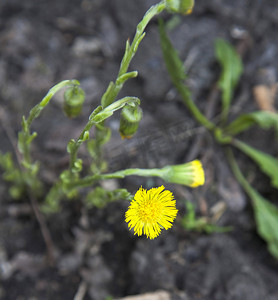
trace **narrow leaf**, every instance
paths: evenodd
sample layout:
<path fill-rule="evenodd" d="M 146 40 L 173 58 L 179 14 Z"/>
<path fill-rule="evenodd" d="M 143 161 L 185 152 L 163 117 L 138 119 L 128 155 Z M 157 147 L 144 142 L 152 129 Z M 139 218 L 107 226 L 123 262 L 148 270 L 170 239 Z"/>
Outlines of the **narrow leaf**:
<path fill-rule="evenodd" d="M 112 97 L 114 93 L 115 85 L 112 81 L 111 81 L 108 86 L 107 89 L 103 95 L 101 99 L 101 104 L 103 108 L 104 108 L 112 103 L 115 100 Z"/>
<path fill-rule="evenodd" d="M 92 118 L 90 120 L 95 123 L 99 123 L 104 121 L 106 119 L 112 115 L 113 115 L 113 111 L 108 111 L 102 110 L 101 112 L 96 115 Z"/>
<path fill-rule="evenodd" d="M 228 126 L 225 130 L 229 135 L 235 135 L 250 128 L 251 126 L 256 125 L 257 125 L 264 129 L 270 129 L 272 126 L 278 133 L 278 114 L 276 113 L 271 112 L 267 111 L 258 111 L 250 113 L 241 115 Z"/>
<path fill-rule="evenodd" d="M 218 83 L 219 87 L 222 91 L 222 109 L 223 117 L 226 118 L 229 110 L 230 104 L 233 94 L 235 88 L 238 82 L 243 70 L 242 62 L 240 57 L 235 50 L 229 43 L 222 39 L 217 39 L 215 45 L 215 51 L 216 57 L 218 61 L 222 68 L 222 71 Z"/>
<path fill-rule="evenodd" d="M 91 114 L 89 117 L 89 120 L 93 119 L 95 116 L 103 110 L 103 107 L 102 106 L 98 106 Z"/>
<path fill-rule="evenodd" d="M 210 130 L 215 128 L 215 125 L 206 118 L 201 112 L 195 104 L 192 99 L 191 93 L 184 81 L 187 77 L 184 69 L 183 63 L 180 59 L 177 52 L 173 46 L 170 40 L 167 35 L 163 21 L 160 18 L 159 23 L 159 30 L 161 46 L 164 60 L 169 74 L 173 84 L 181 96 L 183 101 L 198 122 L 208 129 Z"/>
<path fill-rule="evenodd" d="M 180 85 L 182 81 L 186 80 L 186 75 L 184 69 L 183 63 L 180 59 L 176 50 L 173 46 L 166 33 L 165 28 L 163 21 L 159 18 L 159 29 L 161 44 L 164 60 L 168 71 L 172 80 L 175 85 Z"/>
<path fill-rule="evenodd" d="M 277 258 L 278 258 L 278 230 L 277 232 L 278 224 L 278 208 L 274 205 L 261 196 L 257 191 L 250 187 L 249 195 L 251 199 L 252 197 L 255 215 L 257 226 L 257 230 L 261 237 L 268 242 L 268 248 L 271 254 Z"/>
<path fill-rule="evenodd" d="M 250 157 L 257 163 L 261 170 L 271 178 L 271 183 L 274 187 L 278 188 L 278 159 L 275 158 L 270 155 L 256 149 L 242 142 L 237 140 L 236 142 L 235 140 L 235 146 L 245 153 L 247 155 Z"/>
<path fill-rule="evenodd" d="M 228 155 L 231 166 L 235 176 L 242 186 L 252 201 L 258 233 L 267 243 L 269 252 L 275 257 L 278 258 L 278 230 L 277 232 L 278 224 L 278 208 L 263 197 L 254 189 L 252 187 L 242 174 L 236 161 L 230 149 Z"/>
<path fill-rule="evenodd" d="M 138 73 L 137 71 L 131 71 L 133 72 L 129 72 L 124 74 L 119 77 L 118 78 L 116 82 L 116 84 L 121 85 L 119 84 L 124 84 L 128 79 L 137 77 Z"/>

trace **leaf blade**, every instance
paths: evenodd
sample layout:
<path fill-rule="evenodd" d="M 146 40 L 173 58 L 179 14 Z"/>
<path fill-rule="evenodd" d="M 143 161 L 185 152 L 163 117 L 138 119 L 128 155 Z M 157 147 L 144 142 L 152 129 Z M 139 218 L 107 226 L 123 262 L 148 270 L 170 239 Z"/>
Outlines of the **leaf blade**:
<path fill-rule="evenodd" d="M 250 198 L 252 198 L 254 206 L 255 217 L 257 225 L 257 230 L 261 237 L 262 237 L 267 241 L 268 245 L 268 249 L 272 255 L 278 258 L 278 235 L 277 231 L 278 225 L 278 208 L 271 203 L 260 195 L 257 191 L 251 188 L 249 194 Z"/>
<path fill-rule="evenodd" d="M 263 172 L 270 177 L 271 181 L 271 183 L 274 187 L 278 188 L 278 159 L 275 158 L 268 154 L 254 148 L 240 141 L 236 140 L 234 144 L 238 148 L 251 158 L 257 163 L 261 170 Z"/>
<path fill-rule="evenodd" d="M 243 71 L 243 67 L 242 62 L 240 57 L 231 44 L 222 39 L 217 39 L 215 43 L 215 54 L 218 61 L 221 66 L 222 70 L 218 84 L 219 87 L 222 91 L 222 118 L 226 119 L 229 109 L 234 90 L 238 83 L 240 77 Z"/>
<path fill-rule="evenodd" d="M 271 203 L 257 192 L 249 183 L 244 177 L 240 170 L 238 165 L 235 160 L 231 150 L 228 152 L 229 161 L 235 176 L 242 186 L 252 201 L 257 229 L 258 234 L 267 242 L 268 249 L 271 254 L 278 259 L 278 230 L 277 232 L 278 224 L 278 207 Z"/>
<path fill-rule="evenodd" d="M 176 86 L 181 84 L 187 77 L 184 68 L 183 63 L 179 57 L 177 50 L 174 48 L 171 42 L 166 33 L 165 27 L 163 22 L 160 18 L 159 21 L 159 30 L 161 45 L 163 55 L 166 66 L 172 81 Z"/>
<path fill-rule="evenodd" d="M 263 129 L 269 129 L 273 127 L 278 133 L 278 114 L 276 113 L 271 112 L 267 111 L 257 111 L 250 113 L 241 115 L 226 127 L 225 132 L 230 135 L 235 135 L 240 133 L 248 129 L 252 126 L 257 125 Z"/>

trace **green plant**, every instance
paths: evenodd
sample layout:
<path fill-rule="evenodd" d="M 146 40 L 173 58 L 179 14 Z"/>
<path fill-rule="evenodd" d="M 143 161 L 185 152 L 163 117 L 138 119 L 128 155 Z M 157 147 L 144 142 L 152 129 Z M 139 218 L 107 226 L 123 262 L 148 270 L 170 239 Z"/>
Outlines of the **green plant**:
<path fill-rule="evenodd" d="M 204 174 L 201 163 L 190 163 L 177 166 L 167 166 L 161 169 L 127 169 L 108 174 L 104 172 L 108 166 L 102 156 L 102 148 L 109 141 L 111 133 L 109 128 L 105 126 L 105 120 L 118 110 L 122 110 L 120 125 L 120 132 L 123 137 L 131 137 L 136 131 L 142 115 L 140 100 L 136 97 L 129 96 L 116 100 L 118 95 L 126 81 L 137 76 L 137 71 L 128 72 L 129 65 L 145 35 L 144 30 L 151 19 L 163 11 L 186 13 L 192 11 L 194 0 L 162 0 L 161 2 L 153 6 L 147 11 L 142 20 L 138 25 L 132 44 L 127 39 L 125 51 L 116 80 L 110 83 L 101 100 L 101 104 L 94 109 L 78 138 L 70 140 L 67 145 L 67 151 L 69 155 L 69 164 L 68 169 L 62 171 L 57 182 L 47 191 L 39 176 L 40 164 L 32 158 L 31 146 L 38 133 L 31 131 L 33 121 L 37 119 L 56 93 L 66 87 L 64 95 L 64 112 L 70 117 L 76 117 L 81 111 L 85 96 L 77 80 L 65 80 L 52 87 L 40 103 L 31 109 L 28 118 L 22 117 L 22 129 L 18 134 L 18 167 L 16 167 L 10 154 L 0 154 L 0 165 L 4 171 L 4 178 L 11 183 L 10 194 L 16 198 L 21 198 L 24 191 L 28 194 L 44 235 L 45 240 L 51 253 L 53 247 L 50 236 L 40 211 L 51 213 L 60 211 L 60 201 L 65 198 L 77 198 L 80 188 L 89 187 L 94 189 L 89 191 L 85 201 L 90 206 L 102 207 L 112 201 L 119 199 L 131 200 L 133 196 L 125 189 L 119 189 L 108 192 L 98 185 L 99 181 L 106 179 L 123 178 L 130 175 L 149 176 L 158 176 L 169 182 L 177 183 L 195 187 L 204 183 Z M 86 142 L 88 152 L 92 158 L 91 168 L 83 170 L 83 159 L 78 155 L 81 145 Z M 91 132 L 93 126 L 95 131 L 93 136 Z"/>
<path fill-rule="evenodd" d="M 182 225 L 186 230 L 191 231 L 204 232 L 208 234 L 210 234 L 216 232 L 222 233 L 231 231 L 233 229 L 230 227 L 221 227 L 216 225 L 213 221 L 213 220 L 207 217 L 201 217 L 197 218 L 196 215 L 194 205 L 189 201 L 185 201 L 186 210 L 186 214 L 182 217 L 181 222 Z"/>
<path fill-rule="evenodd" d="M 159 26 L 161 45 L 164 59 L 168 72 L 173 84 L 179 92 L 184 103 L 189 110 L 198 122 L 212 133 L 216 141 L 221 144 L 226 146 L 228 153 L 228 159 L 235 176 L 245 191 L 251 199 L 255 214 L 258 232 L 261 236 L 268 244 L 268 248 L 272 255 L 278 258 L 278 220 L 277 207 L 264 198 L 255 190 L 251 186 L 241 173 L 232 151 L 235 147 L 251 158 L 265 174 L 269 176 L 273 187 L 278 188 L 278 159 L 268 154 L 258 150 L 238 139 L 236 135 L 248 129 L 252 126 L 256 125 L 264 129 L 268 129 L 272 127 L 278 130 L 278 114 L 272 112 L 262 111 L 258 111 L 238 116 L 234 121 L 228 124 L 228 118 L 234 91 L 238 83 L 243 70 L 242 62 L 240 57 L 232 46 L 224 40 L 218 39 L 215 44 L 216 57 L 222 69 L 218 85 L 221 92 L 222 107 L 220 120 L 219 124 L 214 123 L 206 118 L 196 105 L 192 99 L 190 91 L 185 83 L 186 75 L 182 62 L 179 57 L 177 52 L 172 45 L 168 37 L 162 20 L 160 20 Z"/>

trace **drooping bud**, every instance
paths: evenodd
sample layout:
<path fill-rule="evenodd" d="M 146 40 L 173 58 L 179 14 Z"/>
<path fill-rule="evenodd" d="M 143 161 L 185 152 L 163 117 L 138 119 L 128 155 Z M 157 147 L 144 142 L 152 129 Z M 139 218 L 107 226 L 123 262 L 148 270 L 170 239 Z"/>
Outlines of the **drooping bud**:
<path fill-rule="evenodd" d="M 137 105 L 133 107 L 129 106 L 126 106 L 122 109 L 120 122 L 120 126 L 119 131 L 122 138 L 122 139 L 127 138 L 131 138 L 136 132 L 138 128 L 140 120 L 142 119 L 142 109 Z"/>
<path fill-rule="evenodd" d="M 194 5 L 194 0 L 166 0 L 166 9 L 171 12 L 183 14 L 189 14 L 192 12 Z"/>
<path fill-rule="evenodd" d="M 72 86 L 67 89 L 64 94 L 64 100 L 63 107 L 64 111 L 68 117 L 72 118 L 76 117 L 81 113 L 83 104 L 85 99 L 85 94 L 83 90 L 78 86 Z"/>

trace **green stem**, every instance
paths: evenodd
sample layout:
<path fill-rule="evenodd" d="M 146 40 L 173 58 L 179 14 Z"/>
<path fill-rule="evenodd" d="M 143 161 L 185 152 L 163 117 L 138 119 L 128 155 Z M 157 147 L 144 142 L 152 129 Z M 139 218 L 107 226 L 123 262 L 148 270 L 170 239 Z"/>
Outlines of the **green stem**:
<path fill-rule="evenodd" d="M 38 104 L 32 109 L 31 110 L 28 118 L 26 122 L 27 122 L 28 129 L 29 127 L 30 129 L 31 124 L 35 118 L 37 118 L 42 110 L 49 102 L 54 95 L 61 89 L 67 86 L 75 85 L 79 85 L 80 83 L 76 80 L 64 80 L 56 85 L 50 89 L 46 95 L 39 104 Z"/>
<path fill-rule="evenodd" d="M 152 18 L 157 15 L 161 13 L 165 8 L 165 0 L 162 0 L 161 2 L 151 7 L 145 14 L 142 20 L 137 26 L 135 35 L 133 41 L 130 46 L 128 40 L 126 44 L 126 49 L 123 58 L 121 62 L 120 67 L 117 78 L 115 82 L 110 84 L 102 99 L 102 104 L 104 107 L 113 103 L 124 84 L 125 80 L 120 80 L 126 73 L 132 59 L 136 53 L 139 45 L 145 35 L 144 31 L 146 27 Z M 138 74 L 134 75 L 133 77 Z"/>
<path fill-rule="evenodd" d="M 208 120 L 202 113 L 195 104 L 192 99 L 191 93 L 188 87 L 184 83 L 185 78 L 186 80 L 186 75 L 184 69 L 183 63 L 180 58 L 176 50 L 173 46 L 166 32 L 164 24 L 161 19 L 159 22 L 159 31 L 161 43 L 162 52 L 167 69 L 172 82 L 182 97 L 183 101 L 187 107 L 193 115 L 197 121 L 209 130 L 215 129 L 215 124 Z M 176 2 L 181 2 L 180 0 Z"/>
<path fill-rule="evenodd" d="M 75 142 L 70 153 L 70 163 L 69 168 L 72 174 L 72 170 L 77 159 L 77 153 L 80 147 L 84 140 L 84 138 L 85 132 L 90 130 L 95 123 L 89 120 L 79 137 Z"/>
<path fill-rule="evenodd" d="M 30 112 L 27 121 L 23 116 L 22 126 L 22 130 L 19 134 L 19 139 L 21 143 L 20 146 L 20 151 L 23 155 L 24 161 L 27 165 L 32 163 L 31 162 L 31 155 L 30 151 L 31 141 L 36 137 L 36 133 L 30 134 L 30 128 L 32 123 L 40 114 L 43 109 L 49 102 L 54 95 L 62 88 L 68 86 L 75 85 L 79 85 L 79 82 L 76 80 L 66 80 L 64 81 L 63 81 L 51 88 L 41 102 L 32 108 Z"/>
<path fill-rule="evenodd" d="M 115 178 L 119 178 L 119 176 L 122 178 L 126 176 L 135 175 L 145 177 L 161 177 L 162 171 L 162 169 L 144 169 L 136 168 L 133 168 L 129 169 L 117 171 L 113 173 L 108 174 L 104 174 L 104 176 L 107 175 L 112 178 L 114 177 L 112 176 L 118 176 Z"/>
<path fill-rule="evenodd" d="M 139 44 L 144 36 L 142 36 L 146 27 L 152 18 L 157 15 L 161 13 L 165 8 L 165 1 L 162 1 L 156 5 L 152 6 L 145 14 L 142 20 L 141 21 L 137 26 L 135 35 L 133 41 L 131 45 L 125 54 L 120 66 L 120 69 L 118 74 L 118 78 L 127 72 L 130 63 L 137 50 Z"/>
<path fill-rule="evenodd" d="M 174 81 L 174 85 L 175 84 L 177 89 L 181 95 L 184 103 L 193 115 L 198 122 L 202 125 L 209 130 L 213 130 L 217 128 L 216 127 L 215 124 L 207 119 L 204 114 L 200 111 L 191 98 L 191 95 L 186 86 L 185 86 L 181 83 L 176 85 Z"/>
<path fill-rule="evenodd" d="M 130 168 L 132 169 L 127 169 L 114 172 L 115 173 L 102 174 L 87 176 L 83 178 L 77 180 L 73 183 L 72 187 L 77 187 L 81 188 L 82 187 L 86 187 L 91 185 L 97 181 L 108 179 L 112 179 L 123 178 L 126 176 L 137 175 L 135 176 L 150 177 L 161 177 L 162 171 L 162 169 L 148 169 Z"/>
<path fill-rule="evenodd" d="M 92 114 L 89 118 L 89 120 L 85 126 L 79 137 L 74 143 L 71 148 L 70 155 L 70 165 L 69 167 L 71 174 L 75 163 L 77 159 L 77 153 L 79 149 L 83 142 L 87 139 L 86 137 L 86 133 L 88 133 L 93 126 L 104 121 L 107 118 L 112 115 L 114 111 L 118 110 L 123 107 L 127 104 L 131 105 L 136 103 L 139 104 L 140 100 L 136 97 L 125 97 L 111 104 L 102 110 L 101 110 L 91 118 Z M 102 117 L 99 116 L 104 116 Z"/>
<path fill-rule="evenodd" d="M 165 0 L 162 0 L 161 2 L 151 7 L 145 14 L 141 22 L 137 25 L 136 32 L 131 45 L 127 40 L 125 52 L 121 62 L 118 74 L 115 83 L 111 82 L 108 87 L 101 100 L 101 103 L 104 108 L 110 105 L 114 102 L 116 98 L 123 86 L 126 80 L 137 76 L 137 72 L 126 73 L 129 67 L 130 63 L 132 59 L 136 53 L 139 45 L 145 35 L 144 31 L 146 27 L 152 18 L 157 15 L 161 13 L 166 7 Z M 71 171 L 77 158 L 77 152 L 82 142 L 80 142 L 82 139 L 86 130 L 90 130 L 92 126 L 87 124 L 86 127 L 81 134 L 79 138 L 76 142 L 73 148 L 73 152 L 71 153 L 70 164 L 70 169 Z"/>
<path fill-rule="evenodd" d="M 232 170 L 236 178 L 241 185 L 252 200 L 253 190 L 247 181 L 240 170 L 240 169 L 236 161 L 232 151 L 230 147 L 227 150 L 227 154 L 228 160 L 230 164 Z"/>
<path fill-rule="evenodd" d="M 22 130 L 18 134 L 18 148 L 23 157 L 21 160 L 22 170 L 22 176 L 23 180 L 33 193 L 40 194 L 42 185 L 37 176 L 38 171 L 39 167 L 38 163 L 33 163 L 31 155 L 31 144 L 33 140 L 37 135 L 34 131 L 31 135 L 30 130 L 32 123 L 40 114 L 43 109 L 49 102 L 54 95 L 62 88 L 68 86 L 75 85 L 79 85 L 79 82 L 75 80 L 65 80 L 56 85 L 50 89 L 46 95 L 39 104 L 35 105 L 30 111 L 27 121 L 23 115 L 22 124 Z"/>
<path fill-rule="evenodd" d="M 250 156 L 250 150 L 248 149 L 252 148 L 245 143 L 235 138 L 233 138 L 232 143 L 233 147 L 234 146 L 247 155 Z"/>

